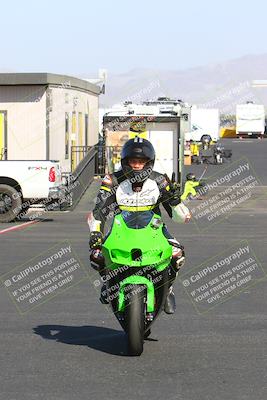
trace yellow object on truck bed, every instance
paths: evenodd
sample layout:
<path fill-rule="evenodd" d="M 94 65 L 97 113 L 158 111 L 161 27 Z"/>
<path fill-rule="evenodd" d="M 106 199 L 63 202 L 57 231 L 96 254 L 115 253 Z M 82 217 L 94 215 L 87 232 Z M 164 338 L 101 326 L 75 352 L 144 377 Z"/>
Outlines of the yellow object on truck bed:
<path fill-rule="evenodd" d="M 223 138 L 235 138 L 236 136 L 236 128 L 234 127 L 229 127 L 227 128 L 221 128 L 220 133 L 220 137 Z"/>

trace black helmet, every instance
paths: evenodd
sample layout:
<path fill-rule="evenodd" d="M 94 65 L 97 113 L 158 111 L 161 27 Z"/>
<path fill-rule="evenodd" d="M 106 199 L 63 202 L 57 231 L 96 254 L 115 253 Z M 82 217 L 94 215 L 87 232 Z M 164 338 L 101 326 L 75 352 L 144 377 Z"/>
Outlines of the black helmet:
<path fill-rule="evenodd" d="M 201 137 L 202 146 L 205 147 L 203 146 L 208 146 L 208 148 L 211 142 L 211 137 L 208 135 L 203 135 L 202 139 Z"/>
<path fill-rule="evenodd" d="M 150 175 L 152 171 L 154 165 L 155 159 L 155 151 L 153 145 L 147 140 L 143 138 L 136 136 L 136 137 L 127 141 L 124 145 L 122 149 L 121 156 L 121 163 L 122 169 L 124 173 L 128 179 L 134 178 L 138 182 L 144 182 Z M 144 167 L 141 171 L 135 171 L 129 166 L 128 162 L 129 158 L 143 158 L 148 159 Z"/>
<path fill-rule="evenodd" d="M 191 173 L 188 173 L 186 176 L 186 180 L 189 181 L 189 180 L 194 181 L 196 181 L 196 177 L 195 174 Z"/>

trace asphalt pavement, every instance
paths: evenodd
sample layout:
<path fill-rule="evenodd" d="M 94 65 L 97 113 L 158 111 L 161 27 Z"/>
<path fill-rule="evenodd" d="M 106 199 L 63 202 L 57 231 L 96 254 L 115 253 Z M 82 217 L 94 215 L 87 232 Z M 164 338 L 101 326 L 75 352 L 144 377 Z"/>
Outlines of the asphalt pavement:
<path fill-rule="evenodd" d="M 184 175 L 190 171 L 195 172 L 198 178 L 202 173 L 206 166 L 207 170 L 205 173 L 204 178 L 212 176 L 215 174 L 220 173 L 221 169 L 230 168 L 232 164 L 237 162 L 240 160 L 247 160 L 256 173 L 258 178 L 262 185 L 267 185 L 267 138 L 261 140 L 254 138 L 242 139 L 237 138 L 233 139 L 223 139 L 219 141 L 224 147 L 226 149 L 231 149 L 233 154 L 231 159 L 222 165 L 197 165 L 193 164 L 190 166 L 184 166 Z"/>
<path fill-rule="evenodd" d="M 232 148 L 236 159 L 244 156 L 248 158 L 263 186 L 254 200 L 245 201 L 202 230 L 201 224 L 177 225 L 164 214 L 164 218 L 170 230 L 185 247 L 187 260 L 180 277 L 175 284 L 177 311 L 173 316 L 162 314 L 153 327 L 151 338 L 145 342 L 145 349 L 141 357 L 127 357 L 125 336 L 109 309 L 98 301 L 99 289 L 94 283 L 98 278 L 96 273 L 90 269 L 88 259 L 88 230 L 86 222 L 87 213 L 92 206 L 98 183 L 94 182 L 75 211 L 38 214 L 38 223 L 1 233 L 5 229 L 29 222 L 29 218 L 18 223 L 2 224 L 0 229 L 1 280 L 7 283 L 7 277 L 19 276 L 18 272 L 49 257 L 63 247 L 70 246 L 83 271 L 66 290 L 58 290 L 42 304 L 37 302 L 25 309 L 12 295 L 11 288 L 2 283 L 0 290 L 0 316 L 1 320 L 0 337 L 0 400 L 30 400 L 35 399 L 58 400 L 142 399 L 195 400 L 261 400 L 267 397 L 267 294 L 266 286 L 267 260 L 267 215 L 266 198 L 267 194 L 266 161 L 267 141 L 239 142 L 228 140 L 227 144 Z M 212 308 L 216 302 L 205 305 L 205 312 L 200 309 L 184 282 L 191 270 L 194 276 L 206 266 L 221 260 L 230 249 L 239 249 L 245 239 L 250 247 L 262 272 L 251 287 L 244 285 L 228 294 Z M 201 173 L 203 166 L 198 166 L 197 173 Z M 208 173 L 215 171 L 210 165 Z M 51 266 L 45 265 L 42 272 Z"/>

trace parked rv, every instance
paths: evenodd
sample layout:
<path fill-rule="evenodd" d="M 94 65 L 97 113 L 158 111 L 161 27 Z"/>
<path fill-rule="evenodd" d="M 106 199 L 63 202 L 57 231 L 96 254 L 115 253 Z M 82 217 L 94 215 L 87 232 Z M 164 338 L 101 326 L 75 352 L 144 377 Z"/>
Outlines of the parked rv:
<path fill-rule="evenodd" d="M 241 137 L 250 136 L 263 137 L 265 130 L 265 114 L 264 105 L 260 105 L 252 103 L 251 101 L 246 104 L 236 105 L 236 132 L 237 136 Z"/>

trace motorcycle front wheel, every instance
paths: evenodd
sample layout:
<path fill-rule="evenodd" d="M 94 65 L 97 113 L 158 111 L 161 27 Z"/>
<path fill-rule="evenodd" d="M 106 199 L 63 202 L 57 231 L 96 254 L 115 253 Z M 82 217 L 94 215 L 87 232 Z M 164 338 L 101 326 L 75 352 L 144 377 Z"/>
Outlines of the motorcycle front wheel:
<path fill-rule="evenodd" d="M 140 356 L 143 351 L 144 338 L 145 326 L 145 290 L 143 286 L 139 285 L 134 285 L 134 288 L 128 293 L 127 297 L 128 297 L 126 305 L 125 314 L 127 327 L 128 345 L 128 351 L 129 355 L 136 356 Z"/>

